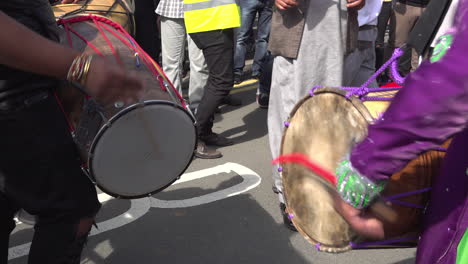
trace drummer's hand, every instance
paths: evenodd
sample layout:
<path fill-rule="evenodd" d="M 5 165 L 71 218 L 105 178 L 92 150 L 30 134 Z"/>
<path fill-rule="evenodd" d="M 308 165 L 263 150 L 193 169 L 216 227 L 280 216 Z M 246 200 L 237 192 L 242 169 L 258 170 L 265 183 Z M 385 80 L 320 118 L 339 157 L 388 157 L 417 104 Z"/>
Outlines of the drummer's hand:
<path fill-rule="evenodd" d="M 275 0 L 275 4 L 278 9 L 281 10 L 285 10 L 289 9 L 298 5 L 298 0 Z"/>
<path fill-rule="evenodd" d="M 347 0 L 348 3 L 347 6 L 348 9 L 358 10 L 362 9 L 365 5 L 366 1 L 364 0 Z"/>
<path fill-rule="evenodd" d="M 91 63 L 86 83 L 86 91 L 99 102 L 105 105 L 108 104 L 113 104 L 117 102 L 122 102 L 127 105 L 138 101 L 143 90 L 143 81 L 137 76 L 136 72 L 131 72 L 127 71 L 122 67 L 98 57 L 94 57 Z"/>
<path fill-rule="evenodd" d="M 353 230 L 359 234 L 368 238 L 379 240 L 383 239 L 385 234 L 384 231 L 384 223 L 373 215 L 370 211 L 365 209 L 361 210 L 354 207 L 345 202 L 337 193 L 334 197 L 334 205 L 335 209 L 345 220 L 349 224 Z"/>

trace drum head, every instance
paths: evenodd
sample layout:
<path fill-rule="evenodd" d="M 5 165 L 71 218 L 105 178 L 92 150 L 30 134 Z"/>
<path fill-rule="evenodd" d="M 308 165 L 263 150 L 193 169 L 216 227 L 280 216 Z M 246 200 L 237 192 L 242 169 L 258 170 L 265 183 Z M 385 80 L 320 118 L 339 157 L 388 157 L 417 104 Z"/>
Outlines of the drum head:
<path fill-rule="evenodd" d="M 346 91 L 334 88 L 322 88 L 316 91 L 313 97 L 308 96 L 298 103 L 290 115 L 289 124 L 284 133 L 281 149 L 281 155 L 286 155 L 292 153 L 303 153 L 330 171 L 334 171 L 339 162 L 350 150 L 352 146 L 363 139 L 367 132 L 368 120 L 373 119 L 362 104 L 357 98 L 345 99 Z M 313 244 L 320 243 L 320 250 L 338 252 L 350 249 L 349 242 L 353 239 L 354 234 L 342 217 L 334 210 L 331 193 L 335 188 L 301 165 L 292 163 L 287 163 L 282 166 L 282 175 L 285 195 L 289 212 L 293 214 L 292 221 L 304 237 Z"/>
<path fill-rule="evenodd" d="M 168 102 L 160 101 L 147 101 L 144 106 L 138 105 L 132 106 L 124 110 L 115 116 L 106 124 L 102 127 L 92 144 L 89 157 L 89 166 L 91 177 L 102 190 L 111 195 L 124 198 L 137 198 L 155 193 L 163 189 L 175 181 L 185 170 L 192 160 L 196 143 L 196 131 L 193 118 L 181 107 Z"/>

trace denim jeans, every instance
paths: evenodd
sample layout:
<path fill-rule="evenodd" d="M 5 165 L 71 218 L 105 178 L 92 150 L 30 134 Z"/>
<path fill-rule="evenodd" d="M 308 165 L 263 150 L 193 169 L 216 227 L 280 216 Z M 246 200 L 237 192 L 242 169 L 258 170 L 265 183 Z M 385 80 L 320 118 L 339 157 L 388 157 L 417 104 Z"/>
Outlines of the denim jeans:
<path fill-rule="evenodd" d="M 240 0 L 241 14 L 241 26 L 238 32 L 234 60 L 234 73 L 237 75 L 241 75 L 245 64 L 245 60 L 247 49 L 247 42 L 253 30 L 253 26 L 255 18 L 258 12 L 258 17 L 257 36 L 255 50 L 254 61 L 252 67 L 252 75 L 259 74 L 261 71 L 261 63 L 267 52 L 268 41 L 270 32 L 272 13 L 272 9 L 273 1 L 269 0 Z"/>

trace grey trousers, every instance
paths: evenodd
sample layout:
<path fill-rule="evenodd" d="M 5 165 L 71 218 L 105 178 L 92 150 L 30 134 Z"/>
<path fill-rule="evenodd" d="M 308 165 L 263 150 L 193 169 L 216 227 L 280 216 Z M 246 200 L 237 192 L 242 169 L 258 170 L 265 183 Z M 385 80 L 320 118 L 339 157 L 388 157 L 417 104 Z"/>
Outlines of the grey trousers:
<path fill-rule="evenodd" d="M 272 77 L 268 115 L 268 133 L 271 152 L 273 159 L 280 155 L 280 146 L 284 128 L 284 123 L 287 119 L 292 109 L 300 99 L 304 97 L 310 89 L 317 85 L 342 86 L 343 64 L 343 59 L 345 51 L 345 45 L 347 22 L 346 0 L 318 0 L 316 1 L 308 1 L 309 3 L 303 35 L 297 59 L 290 59 L 278 56 L 274 59 Z M 284 203 L 284 198 L 282 194 L 283 187 L 282 180 L 278 172 L 278 166 L 273 166 L 273 173 L 274 188 L 279 192 L 279 201 Z"/>
<path fill-rule="evenodd" d="M 358 48 L 346 56 L 344 67 L 344 86 L 360 87 L 376 72 L 375 65 L 376 56 L 375 53 L 375 42 L 377 35 L 377 26 L 364 26 L 359 28 L 358 39 Z M 373 88 L 379 87 L 375 79 L 366 87 Z"/>
<path fill-rule="evenodd" d="M 190 64 L 190 78 L 188 96 L 189 94 L 189 103 L 191 108 L 197 108 L 201 100 L 208 78 L 208 70 L 203 53 L 193 42 L 189 35 L 186 32 L 185 26 L 183 18 L 175 18 L 161 17 L 161 30 L 162 58 L 163 70 L 176 89 L 182 94 L 182 80 L 184 56 L 186 41 L 188 42 L 188 52 Z"/>

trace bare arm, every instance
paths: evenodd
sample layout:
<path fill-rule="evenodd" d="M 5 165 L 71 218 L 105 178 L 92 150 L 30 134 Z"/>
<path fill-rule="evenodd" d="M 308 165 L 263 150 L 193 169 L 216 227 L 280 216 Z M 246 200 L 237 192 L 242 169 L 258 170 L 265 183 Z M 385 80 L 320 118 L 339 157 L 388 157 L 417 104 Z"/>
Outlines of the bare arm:
<path fill-rule="evenodd" d="M 64 80 L 66 79 L 69 68 L 73 61 L 80 53 L 74 50 L 47 39 L 36 33 L 14 20 L 4 13 L 0 11 L 0 64 L 25 71 L 47 76 L 55 77 Z M 121 99 L 127 103 L 135 102 L 139 97 L 142 90 L 143 83 L 135 72 L 130 72 L 120 66 L 109 63 L 104 59 L 96 57 L 92 60 L 86 84 L 86 89 L 89 94 L 105 104 L 114 102 Z"/>
<path fill-rule="evenodd" d="M 14 20 L 4 13 L 0 11 L 0 63 L 8 66 L 14 68 L 43 75 L 54 77 L 61 79 L 65 79 L 67 74 L 68 69 L 74 59 L 79 53 L 74 50 L 47 39 L 36 33 Z"/>

